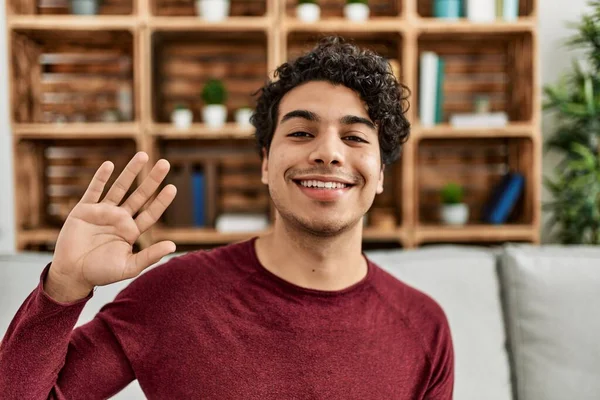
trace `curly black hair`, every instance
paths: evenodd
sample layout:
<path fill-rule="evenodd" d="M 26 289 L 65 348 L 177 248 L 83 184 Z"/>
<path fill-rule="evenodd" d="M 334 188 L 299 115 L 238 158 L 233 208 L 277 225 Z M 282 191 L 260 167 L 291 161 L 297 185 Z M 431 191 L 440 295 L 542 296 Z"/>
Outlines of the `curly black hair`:
<path fill-rule="evenodd" d="M 397 81 L 390 64 L 386 59 L 373 51 L 359 47 L 350 41 L 340 36 L 335 35 L 321 38 L 312 50 L 292 61 L 283 63 L 275 70 L 274 77 L 279 79 L 270 80 L 253 95 L 259 94 L 255 111 L 250 120 L 255 129 L 255 136 L 261 157 L 263 147 L 268 153 L 277 123 L 279 104 L 284 95 L 294 88 L 309 81 L 327 81 L 335 85 L 343 85 L 355 91 L 367 105 L 368 114 L 378 127 L 378 132 L 382 163 L 389 165 L 399 158 L 402 146 L 408 139 L 411 125 L 405 116 L 409 106 L 408 97 L 410 93 L 409 88 Z"/>

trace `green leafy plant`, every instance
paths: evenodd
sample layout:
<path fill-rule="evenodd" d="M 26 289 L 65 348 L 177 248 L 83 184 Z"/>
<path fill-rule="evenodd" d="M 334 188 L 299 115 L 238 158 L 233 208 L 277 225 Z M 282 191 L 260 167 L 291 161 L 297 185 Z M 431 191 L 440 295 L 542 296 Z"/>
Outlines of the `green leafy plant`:
<path fill-rule="evenodd" d="M 600 0 L 595 0 L 588 3 L 592 9 L 591 13 L 584 15 L 579 23 L 569 24 L 578 31 L 567 43 L 568 47 L 584 49 L 585 60 L 573 62 L 573 69 L 555 84 L 544 87 L 544 110 L 553 113 L 555 120 L 554 130 L 544 144 L 545 152 L 552 150 L 562 154 L 563 158 L 555 170 L 556 179 L 544 178 L 544 186 L 553 194 L 553 200 L 544 204 L 542 208 L 552 213 L 547 228 L 556 230 L 558 239 L 562 244 L 591 243 L 600 244 L 598 229 L 600 219 L 599 215 L 598 188 L 600 184 L 600 176 L 598 172 L 600 132 Z"/>
<path fill-rule="evenodd" d="M 346 4 L 363 4 L 368 5 L 368 0 L 346 0 Z"/>
<path fill-rule="evenodd" d="M 203 88 L 202 93 L 202 99 L 206 105 L 217 105 L 224 104 L 227 98 L 227 93 L 223 82 L 217 79 L 210 79 Z"/>
<path fill-rule="evenodd" d="M 553 210 L 553 215 L 549 222 L 549 226 L 551 229 L 560 224 L 559 240 L 565 244 L 600 244 L 600 160 L 598 153 L 579 143 L 572 143 L 571 154 L 556 167 L 557 173 L 557 179 L 545 178 L 545 184 L 553 195 L 554 201 L 544 204 L 543 208 Z"/>
<path fill-rule="evenodd" d="M 319 2 L 316 0 L 298 0 L 298 5 L 303 4 L 316 4 Z"/>
<path fill-rule="evenodd" d="M 462 203 L 464 195 L 464 190 L 462 186 L 456 183 L 452 182 L 447 184 L 441 189 L 440 194 L 442 203 L 447 205 L 456 204 Z"/>

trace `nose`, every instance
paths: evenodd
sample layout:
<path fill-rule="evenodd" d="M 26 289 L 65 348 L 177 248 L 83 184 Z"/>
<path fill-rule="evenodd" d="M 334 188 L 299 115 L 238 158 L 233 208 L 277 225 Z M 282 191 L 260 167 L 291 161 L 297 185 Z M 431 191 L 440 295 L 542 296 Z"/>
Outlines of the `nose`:
<path fill-rule="evenodd" d="M 313 141 L 314 146 L 310 154 L 310 162 L 314 164 L 327 166 L 332 165 L 342 165 L 344 161 L 344 144 L 337 131 L 337 130 L 333 128 L 318 135 L 317 140 Z"/>

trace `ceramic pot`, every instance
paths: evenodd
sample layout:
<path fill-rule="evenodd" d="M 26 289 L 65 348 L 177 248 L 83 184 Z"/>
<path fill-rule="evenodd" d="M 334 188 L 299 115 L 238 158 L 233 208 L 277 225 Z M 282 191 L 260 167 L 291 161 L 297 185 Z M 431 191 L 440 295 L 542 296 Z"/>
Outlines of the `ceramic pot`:
<path fill-rule="evenodd" d="M 361 22 L 368 20 L 370 12 L 369 8 L 367 4 L 357 3 L 353 3 L 344 5 L 344 14 L 345 18 L 351 21 Z"/>
<path fill-rule="evenodd" d="M 203 122 L 209 127 L 213 128 L 217 128 L 221 127 L 225 124 L 227 115 L 227 110 L 225 105 L 207 105 L 203 107 L 202 112 Z"/>
<path fill-rule="evenodd" d="M 310 3 L 301 4 L 297 5 L 296 10 L 296 16 L 300 21 L 310 23 L 318 21 L 320 18 L 320 9 L 319 5 Z"/>
<path fill-rule="evenodd" d="M 236 123 L 241 126 L 246 127 L 251 126 L 250 119 L 251 115 L 252 117 L 253 110 L 249 108 L 241 108 L 236 111 L 235 116 Z"/>
<path fill-rule="evenodd" d="M 450 225 L 464 225 L 468 221 L 469 215 L 469 209 L 467 204 L 463 203 L 457 204 L 443 204 L 441 208 L 441 214 L 440 216 L 443 223 Z"/>
<path fill-rule="evenodd" d="M 175 109 L 171 114 L 171 120 L 174 126 L 178 129 L 187 129 L 192 125 L 193 115 L 190 109 Z"/>
<path fill-rule="evenodd" d="M 196 11 L 199 16 L 206 21 L 211 22 L 219 22 L 225 20 L 229 16 L 230 10 L 230 0 L 196 0 Z"/>

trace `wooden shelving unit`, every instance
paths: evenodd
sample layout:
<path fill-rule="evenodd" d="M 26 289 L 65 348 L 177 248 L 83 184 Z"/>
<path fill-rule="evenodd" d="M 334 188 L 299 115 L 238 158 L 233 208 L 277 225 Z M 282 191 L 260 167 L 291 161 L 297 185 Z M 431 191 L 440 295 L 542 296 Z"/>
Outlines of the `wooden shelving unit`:
<path fill-rule="evenodd" d="M 18 250 L 52 247 L 62 222 L 102 161 L 110 158 L 119 171 L 136 151 L 147 151 L 152 159 L 142 179 L 157 159 L 165 157 L 174 165 L 172 182 L 182 178 L 176 175 L 200 165 L 211 173 L 209 195 L 225 194 L 209 206 L 209 227 L 171 226 L 166 218 L 139 239 L 141 248 L 164 238 L 186 246 L 205 246 L 223 244 L 245 239 L 260 232 L 222 233 L 214 228 L 214 216 L 222 210 L 239 208 L 247 199 L 226 195 L 234 184 L 247 181 L 245 189 L 252 191 L 252 208 L 273 216 L 272 206 L 265 197 L 265 189 L 249 175 L 241 176 L 238 168 L 255 175 L 258 157 L 253 151 L 252 130 L 233 123 L 233 109 L 253 99 L 250 95 L 278 65 L 310 48 L 320 35 L 339 33 L 377 51 L 393 61 L 401 80 L 412 90 L 408 114 L 413 130 L 399 161 L 386 171 L 386 190 L 376 200 L 364 231 L 364 243 L 371 247 L 395 244 L 407 249 L 430 243 L 497 243 L 512 241 L 540 243 L 541 185 L 541 105 L 537 17 L 537 0 L 520 0 L 520 18 L 514 22 L 472 23 L 464 19 L 451 22 L 431 18 L 432 0 L 370 0 L 372 17 L 367 23 L 350 23 L 342 17 L 343 0 L 323 2 L 320 22 L 308 24 L 295 19 L 295 0 L 231 0 L 231 17 L 225 22 L 207 23 L 195 15 L 193 4 L 164 0 L 105 0 L 97 17 L 69 16 L 67 1 L 50 3 L 39 0 L 7 0 L 7 18 L 11 111 L 16 183 L 16 233 Z M 447 123 L 425 128 L 418 122 L 419 53 L 429 49 L 449 59 L 451 79 L 447 79 L 445 115 L 467 109 L 466 98 L 476 93 L 492 94 L 492 108 L 508 112 L 510 123 L 504 128 L 456 129 Z M 526 188 L 508 224 L 493 227 L 477 222 L 478 211 L 494 184 L 508 167 L 526 175 Z M 450 178 L 467 184 L 467 200 L 474 212 L 470 224 L 460 227 L 443 226 L 436 218 L 437 190 Z M 200 87 L 212 76 L 224 79 L 229 92 L 227 125 L 217 130 L 206 127 L 200 118 Z M 169 123 L 168 112 L 177 101 L 188 101 L 194 112 L 194 123 L 189 130 L 177 130 Z M 120 122 L 102 122 L 100 115 L 116 107 L 121 97 L 130 98 L 131 111 Z M 377 213 L 391 214 L 396 222 L 383 226 L 373 225 Z M 209 152 L 220 147 L 220 156 Z M 252 160 L 245 166 L 238 160 Z"/>

